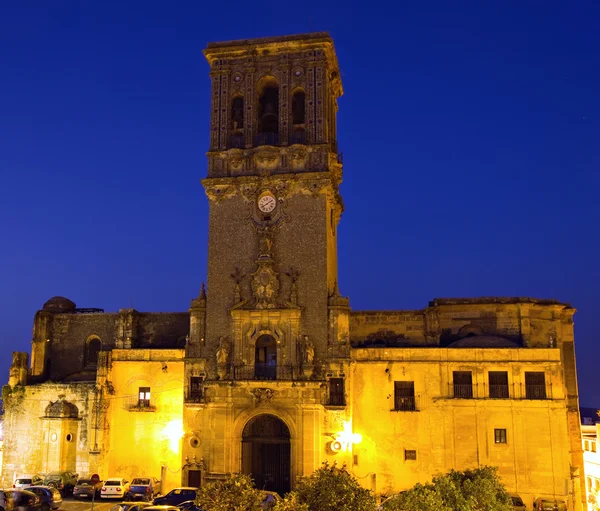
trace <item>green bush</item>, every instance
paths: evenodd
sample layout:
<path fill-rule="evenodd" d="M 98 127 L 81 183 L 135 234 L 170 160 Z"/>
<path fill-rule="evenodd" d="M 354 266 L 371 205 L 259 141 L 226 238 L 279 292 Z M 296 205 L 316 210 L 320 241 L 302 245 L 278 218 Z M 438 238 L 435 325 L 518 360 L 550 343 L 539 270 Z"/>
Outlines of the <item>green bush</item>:
<path fill-rule="evenodd" d="M 452 470 L 446 474 L 434 477 L 431 483 L 417 485 L 411 489 L 401 493 L 386 502 L 384 507 L 385 511 L 427 511 L 431 510 L 442 511 L 512 511 L 512 503 L 509 495 L 499 478 L 495 467 L 481 467 L 481 468 L 458 471 Z"/>
<path fill-rule="evenodd" d="M 260 505 L 264 497 L 262 493 L 254 487 L 254 483 L 249 476 L 241 474 L 236 474 L 225 480 L 206 485 L 200 488 L 197 493 L 196 504 L 205 511 L 263 511 Z"/>
<path fill-rule="evenodd" d="M 359 484 L 355 477 L 348 473 L 344 467 L 338 468 L 325 463 L 323 467 L 314 472 L 311 476 L 300 481 L 294 492 L 299 503 L 305 505 L 309 511 L 373 511 L 375 507 L 375 500 L 373 494 Z"/>

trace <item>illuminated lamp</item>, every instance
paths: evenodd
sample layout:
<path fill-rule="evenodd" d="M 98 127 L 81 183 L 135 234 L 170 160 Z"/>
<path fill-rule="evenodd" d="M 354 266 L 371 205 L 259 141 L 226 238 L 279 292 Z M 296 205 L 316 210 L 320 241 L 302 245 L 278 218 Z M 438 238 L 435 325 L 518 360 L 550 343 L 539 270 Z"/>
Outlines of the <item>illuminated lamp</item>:
<path fill-rule="evenodd" d="M 345 450 L 343 444 L 339 440 L 335 440 L 331 442 L 330 441 L 329 447 L 332 452 L 337 453 L 343 450 Z"/>

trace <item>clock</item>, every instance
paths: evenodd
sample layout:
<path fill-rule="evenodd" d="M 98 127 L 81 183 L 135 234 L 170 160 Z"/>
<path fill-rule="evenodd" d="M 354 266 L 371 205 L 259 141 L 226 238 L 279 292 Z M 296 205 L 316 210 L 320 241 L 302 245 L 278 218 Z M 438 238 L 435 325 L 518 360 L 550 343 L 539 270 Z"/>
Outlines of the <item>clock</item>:
<path fill-rule="evenodd" d="M 276 205 L 276 200 L 273 195 L 269 193 L 265 193 L 259 197 L 257 205 L 259 210 L 263 213 L 270 213 L 275 209 Z"/>

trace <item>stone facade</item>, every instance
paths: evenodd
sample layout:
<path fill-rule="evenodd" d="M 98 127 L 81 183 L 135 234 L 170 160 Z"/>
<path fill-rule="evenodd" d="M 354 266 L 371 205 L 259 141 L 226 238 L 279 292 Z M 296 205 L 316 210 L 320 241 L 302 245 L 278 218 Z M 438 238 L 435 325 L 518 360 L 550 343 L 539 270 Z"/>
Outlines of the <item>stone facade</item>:
<path fill-rule="evenodd" d="M 326 461 L 346 463 L 365 486 L 384 494 L 402 490 L 443 471 L 489 464 L 498 466 L 505 484 L 531 504 L 536 496 L 556 495 L 568 499 L 573 510 L 582 508 L 580 472 L 583 468 L 573 336 L 573 309 L 565 303 L 527 298 L 436 299 L 421 311 L 351 311 L 348 298 L 339 294 L 337 272 L 337 227 L 343 208 L 339 187 L 342 177 L 342 158 L 336 140 L 337 99 L 343 94 L 333 42 L 326 33 L 303 35 L 209 44 L 205 51 L 212 85 L 208 176 L 202 182 L 209 201 L 208 281 L 186 313 L 147 314 L 130 309 L 108 314 L 98 309 L 79 309 L 69 299 L 54 297 L 35 316 L 30 365 L 25 354 L 15 354 L 6 391 L 6 436 L 2 483 L 7 486 L 17 472 L 42 472 L 62 468 L 107 476 L 153 475 L 162 478 L 164 490 L 180 484 L 197 485 L 240 471 L 254 474 L 258 486 L 285 492 Z"/>

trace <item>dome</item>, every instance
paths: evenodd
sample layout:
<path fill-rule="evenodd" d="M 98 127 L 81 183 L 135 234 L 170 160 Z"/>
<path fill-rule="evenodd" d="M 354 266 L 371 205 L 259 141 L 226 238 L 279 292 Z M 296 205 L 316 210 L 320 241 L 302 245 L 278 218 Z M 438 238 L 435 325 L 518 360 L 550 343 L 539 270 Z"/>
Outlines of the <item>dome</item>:
<path fill-rule="evenodd" d="M 72 312 L 76 308 L 76 304 L 70 300 L 64 297 L 59 296 L 55 296 L 47 301 L 43 306 L 42 310 L 50 312 L 60 313 L 65 312 Z"/>
<path fill-rule="evenodd" d="M 45 412 L 45 418 L 70 418 L 77 419 L 79 414 L 77 406 L 69 402 L 64 400 L 64 396 L 59 396 L 59 400 L 52 402 L 46 407 Z"/>
<path fill-rule="evenodd" d="M 454 342 L 447 347 L 451 348 L 517 348 L 521 346 L 513 341 L 501 337 L 481 335 L 477 335 L 473 336 L 469 336 Z"/>

